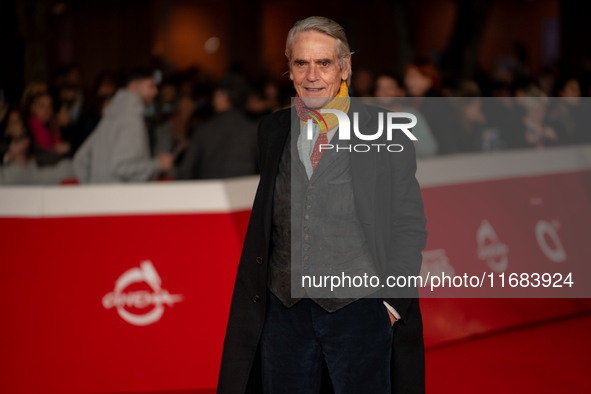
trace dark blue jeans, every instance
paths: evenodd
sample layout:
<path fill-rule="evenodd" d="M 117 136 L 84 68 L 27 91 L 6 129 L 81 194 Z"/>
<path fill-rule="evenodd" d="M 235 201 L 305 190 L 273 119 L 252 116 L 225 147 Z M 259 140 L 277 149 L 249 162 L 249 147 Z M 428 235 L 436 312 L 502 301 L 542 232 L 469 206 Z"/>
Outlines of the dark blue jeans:
<path fill-rule="evenodd" d="M 362 298 L 332 313 L 326 311 L 309 298 L 304 298 L 290 308 L 286 308 L 274 294 L 267 290 L 267 304 L 265 320 L 261 340 L 261 353 L 263 388 L 264 394 L 313 394 L 319 392 L 321 382 L 323 358 L 327 365 L 330 377 L 336 394 L 357 394 L 361 393 L 384 394 L 391 394 L 390 367 L 392 344 L 392 328 L 387 309 L 380 298 Z"/>

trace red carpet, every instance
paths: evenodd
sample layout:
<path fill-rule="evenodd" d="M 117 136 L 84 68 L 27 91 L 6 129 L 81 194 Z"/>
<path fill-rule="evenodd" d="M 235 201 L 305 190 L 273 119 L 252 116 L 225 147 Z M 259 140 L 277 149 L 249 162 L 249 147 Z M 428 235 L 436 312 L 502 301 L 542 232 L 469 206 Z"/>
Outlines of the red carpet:
<path fill-rule="evenodd" d="M 427 393 L 591 393 L 590 355 L 591 347 L 591 314 L 579 315 L 569 318 L 560 318 L 511 330 L 507 330 L 474 339 L 469 339 L 442 347 L 434 347 L 427 350 Z"/>

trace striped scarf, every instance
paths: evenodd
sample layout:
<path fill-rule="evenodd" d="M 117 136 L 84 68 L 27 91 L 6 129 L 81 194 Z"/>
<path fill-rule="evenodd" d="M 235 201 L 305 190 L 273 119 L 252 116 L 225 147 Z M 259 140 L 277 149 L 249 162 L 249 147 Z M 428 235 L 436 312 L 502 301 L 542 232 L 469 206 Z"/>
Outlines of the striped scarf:
<path fill-rule="evenodd" d="M 320 134 L 323 134 L 334 127 L 338 126 L 338 120 L 335 114 L 320 114 L 320 112 L 306 107 L 302 99 L 296 94 L 295 102 L 295 106 L 299 117 L 302 121 L 302 126 L 304 127 L 310 119 L 318 125 Z M 350 106 L 350 101 L 348 97 L 348 88 L 345 80 L 341 82 L 340 88 L 336 96 L 327 104 L 322 109 L 337 109 L 347 114 Z"/>

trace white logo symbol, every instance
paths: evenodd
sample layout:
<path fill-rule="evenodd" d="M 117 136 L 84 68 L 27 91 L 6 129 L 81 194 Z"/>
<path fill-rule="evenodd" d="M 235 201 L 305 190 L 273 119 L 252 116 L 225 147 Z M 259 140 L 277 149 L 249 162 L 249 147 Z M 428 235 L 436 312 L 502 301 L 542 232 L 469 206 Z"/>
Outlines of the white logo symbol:
<path fill-rule="evenodd" d="M 103 297 L 102 302 L 103 306 L 107 309 L 115 307 L 119 315 L 126 321 L 131 324 L 139 326 L 143 326 L 151 324 L 159 320 L 164 312 L 164 303 L 172 307 L 175 302 L 179 302 L 183 300 L 183 295 L 172 295 L 166 290 L 161 288 L 161 279 L 150 261 L 145 261 L 140 264 L 140 268 L 132 268 L 123 273 L 116 282 L 114 291 L 107 294 Z M 124 293 L 123 292 L 130 284 L 146 282 L 151 288 L 153 292 L 143 290 Z M 142 314 L 134 314 L 125 309 L 125 306 L 142 309 L 151 305 L 155 306 L 149 312 Z"/>
<path fill-rule="evenodd" d="M 541 220 L 537 222 L 535 230 L 537 240 L 541 249 L 548 259 L 555 263 L 560 263 L 565 261 L 567 257 L 566 253 L 555 228 L 560 227 L 557 221 L 551 223 Z M 547 235 L 552 241 L 555 247 L 551 247 L 547 242 L 545 236 Z"/>
<path fill-rule="evenodd" d="M 476 238 L 478 247 L 477 252 L 478 258 L 483 261 L 486 261 L 490 269 L 495 272 L 501 272 L 505 271 L 508 265 L 508 257 L 509 247 L 499 241 L 496 232 L 487 220 L 483 220 L 477 232 Z"/>
<path fill-rule="evenodd" d="M 429 280 L 430 280 L 432 276 L 439 276 L 446 275 L 451 277 L 455 276 L 455 269 L 449 264 L 449 260 L 444 249 L 434 249 L 436 250 L 423 251 L 422 254 L 423 259 L 420 274 L 424 281 L 427 279 L 427 273 L 430 273 Z"/>

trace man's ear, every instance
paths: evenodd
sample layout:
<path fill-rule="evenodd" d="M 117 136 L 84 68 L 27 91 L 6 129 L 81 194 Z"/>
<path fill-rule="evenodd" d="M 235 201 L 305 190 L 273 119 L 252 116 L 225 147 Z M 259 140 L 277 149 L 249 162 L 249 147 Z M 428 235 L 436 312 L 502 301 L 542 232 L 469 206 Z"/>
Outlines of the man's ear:
<path fill-rule="evenodd" d="M 294 76 L 292 71 L 292 67 L 291 59 L 288 58 L 287 64 L 288 66 L 288 70 L 289 78 L 292 82 L 294 80 Z"/>
<path fill-rule="evenodd" d="M 348 55 L 345 59 L 346 61 L 345 66 L 342 71 L 341 74 L 341 79 L 343 80 L 347 80 L 349 76 L 350 65 L 351 59 L 351 55 Z"/>

